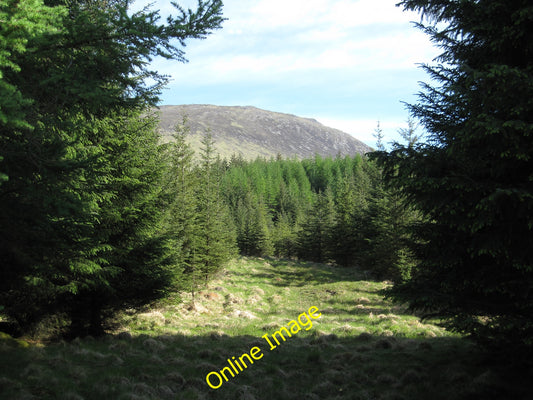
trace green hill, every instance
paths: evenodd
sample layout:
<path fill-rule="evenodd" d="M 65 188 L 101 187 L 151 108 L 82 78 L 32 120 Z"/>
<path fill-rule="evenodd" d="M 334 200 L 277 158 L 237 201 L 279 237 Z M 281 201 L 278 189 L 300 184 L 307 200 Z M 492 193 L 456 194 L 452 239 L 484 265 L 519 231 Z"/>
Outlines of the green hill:
<path fill-rule="evenodd" d="M 212 132 L 215 142 L 215 146 L 220 155 L 228 158 L 233 154 L 239 154 L 248 159 L 254 159 L 259 156 L 269 158 L 280 154 L 285 157 L 307 158 L 319 154 L 323 156 L 348 155 L 362 154 L 371 151 L 370 147 L 348 134 L 338 130 L 324 126 L 315 120 L 263 110 L 253 107 L 228 107 L 208 105 L 180 105 L 178 106 L 161 106 L 158 110 L 160 117 L 160 131 L 164 137 L 170 138 L 175 125 L 182 122 L 183 116 L 187 116 L 191 130 L 190 142 L 195 150 L 200 148 L 201 135 L 208 130 Z"/>

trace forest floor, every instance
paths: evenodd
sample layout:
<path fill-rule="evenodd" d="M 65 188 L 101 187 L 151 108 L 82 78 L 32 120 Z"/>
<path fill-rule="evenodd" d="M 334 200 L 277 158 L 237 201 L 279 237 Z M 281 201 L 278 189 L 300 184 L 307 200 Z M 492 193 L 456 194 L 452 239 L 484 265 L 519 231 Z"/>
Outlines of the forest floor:
<path fill-rule="evenodd" d="M 190 294 L 181 295 L 181 302 L 168 299 L 145 310 L 126 310 L 115 320 L 115 329 L 102 339 L 87 338 L 49 344 L 35 343 L 0 337 L 0 399 L 247 399 L 459 399 L 526 398 L 526 392 L 519 382 L 511 382 L 501 369 L 484 366 L 484 356 L 477 347 L 465 339 L 407 313 L 405 309 L 384 299 L 380 292 L 389 283 L 372 281 L 356 270 L 295 261 L 240 258 L 232 263 L 192 299 Z"/>

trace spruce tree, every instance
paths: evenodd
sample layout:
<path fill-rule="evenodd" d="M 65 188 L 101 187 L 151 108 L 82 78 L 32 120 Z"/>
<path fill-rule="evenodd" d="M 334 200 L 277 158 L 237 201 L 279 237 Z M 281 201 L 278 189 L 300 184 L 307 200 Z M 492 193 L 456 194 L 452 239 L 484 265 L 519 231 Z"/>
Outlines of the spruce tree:
<path fill-rule="evenodd" d="M 356 264 L 357 258 L 360 254 L 362 249 L 361 246 L 361 216 L 366 211 L 364 205 L 366 201 L 356 189 L 356 185 L 352 176 L 345 176 L 339 184 L 335 207 L 336 211 L 335 225 L 332 235 L 333 257 L 339 265 L 346 266 L 352 266 Z"/>
<path fill-rule="evenodd" d="M 215 164 L 215 156 L 214 143 L 211 133 L 207 132 L 202 139 L 202 147 L 200 155 L 200 164 L 197 168 L 197 174 L 199 185 L 197 193 L 198 237 L 197 262 L 205 281 L 221 268 L 223 264 L 235 256 L 237 251 L 235 230 L 228 207 L 224 202 L 220 192 L 220 186 L 221 176 Z"/>
<path fill-rule="evenodd" d="M 316 195 L 316 199 L 309 211 L 302 225 L 299 243 L 299 249 L 298 254 L 300 258 L 307 260 L 318 262 L 325 262 L 330 261 L 332 253 L 332 235 L 334 227 L 335 215 L 334 205 L 331 191 L 328 187 L 325 192 L 320 192 Z"/>
<path fill-rule="evenodd" d="M 440 64 L 424 67 L 438 86 L 425 85 L 418 104 L 409 106 L 412 114 L 420 120 L 427 132 L 427 141 L 413 146 L 395 145 L 390 153 L 379 152 L 377 156 L 384 167 L 385 176 L 390 184 L 403 190 L 408 200 L 419 209 L 427 220 L 417 231 L 419 242 L 416 255 L 421 261 L 414 270 L 410 281 L 395 287 L 391 293 L 397 300 L 410 302 L 411 307 L 443 318 L 452 329 L 469 334 L 483 343 L 505 344 L 508 350 L 515 348 L 533 350 L 533 262 L 531 250 L 533 246 L 533 187 L 531 183 L 533 147 L 533 41 L 531 35 L 532 11 L 530 1 L 449 1 L 405 0 L 399 3 L 409 10 L 419 11 L 427 22 L 419 25 L 443 51 L 437 60 Z"/>
<path fill-rule="evenodd" d="M 153 118 L 140 116 L 137 112 L 98 121 L 93 120 L 90 128 L 97 138 L 100 153 L 93 169 L 87 169 L 79 191 L 92 193 L 98 205 L 93 208 L 94 217 L 90 220 L 92 231 L 88 237 L 79 238 L 85 245 L 78 250 L 77 257 L 69 260 L 70 277 L 63 272 L 68 282 L 59 298 L 65 303 L 72 322 L 72 334 L 76 335 L 89 333 L 95 335 L 103 333 L 102 319 L 125 306 L 135 307 L 160 297 L 170 287 L 172 282 L 182 272 L 177 269 L 176 255 L 172 237 L 163 224 L 169 202 L 168 194 L 164 188 L 166 169 L 165 156 L 157 130 L 157 121 Z"/>
<path fill-rule="evenodd" d="M 263 201 L 249 192 L 239 201 L 235 212 L 237 229 L 237 242 L 241 253 L 250 256 L 271 256 L 273 251 L 269 224 L 272 222 L 269 217 Z"/>
<path fill-rule="evenodd" d="M 164 25 L 158 22 L 158 12 L 145 9 L 135 13 L 128 13 L 129 1 L 53 1 L 26 0 L 3 2 L 0 6 L 0 42 L 8 44 L 0 52 L 0 223 L 0 301 L 5 313 L 25 330 L 41 318 L 55 312 L 69 311 L 75 325 L 97 331 L 102 309 L 111 309 L 120 303 L 134 303 L 151 298 L 165 286 L 173 254 L 159 229 L 166 198 L 159 190 L 162 163 L 153 124 L 141 118 L 141 112 L 155 103 L 166 78 L 149 68 L 148 63 L 156 55 L 185 62 L 182 47 L 186 38 L 203 38 L 212 30 L 220 27 L 222 2 L 217 0 L 199 1 L 197 11 L 188 11 L 177 6 L 178 17 L 169 17 Z"/>
<path fill-rule="evenodd" d="M 411 276 L 411 272 L 416 263 L 415 257 L 412 250 L 413 242 L 410 230 L 420 222 L 417 211 L 406 202 L 405 197 L 398 189 L 384 188 L 382 182 L 377 181 L 373 188 L 366 214 L 365 223 L 361 228 L 366 244 L 361 254 L 361 265 L 379 279 L 388 279 L 394 282 L 402 282 L 408 280 Z"/>
<path fill-rule="evenodd" d="M 181 123 L 175 127 L 174 138 L 168 149 L 168 155 L 170 163 L 168 180 L 170 194 L 172 198 L 167 217 L 168 229 L 175 241 L 179 268 L 183 271 L 183 275 L 175 274 L 174 286 L 178 288 L 185 288 L 194 294 L 201 280 L 198 262 L 198 234 L 199 236 L 197 201 L 198 180 L 194 170 L 193 160 L 194 152 L 186 140 L 190 132 L 186 116 Z"/>
<path fill-rule="evenodd" d="M 291 220 L 290 216 L 285 213 L 279 214 L 273 230 L 272 239 L 273 237 L 274 254 L 278 257 L 291 258 L 295 256 L 297 251 L 299 228 L 297 222 Z"/>
<path fill-rule="evenodd" d="M 378 120 L 377 125 L 373 135 L 376 139 L 376 150 L 381 151 L 385 150 L 385 146 L 383 142 L 384 136 L 383 131 L 380 125 L 380 123 Z"/>

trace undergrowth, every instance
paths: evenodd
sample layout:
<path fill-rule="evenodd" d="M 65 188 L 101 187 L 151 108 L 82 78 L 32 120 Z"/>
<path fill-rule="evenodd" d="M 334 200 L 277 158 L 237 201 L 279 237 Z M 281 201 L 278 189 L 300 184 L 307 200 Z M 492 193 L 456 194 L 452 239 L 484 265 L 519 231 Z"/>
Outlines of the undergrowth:
<path fill-rule="evenodd" d="M 188 293 L 180 293 L 180 303 L 167 299 L 147 310 L 125 310 L 113 321 L 116 328 L 105 337 L 77 339 L 73 341 L 42 344 L 12 339 L 5 335 L 0 338 L 0 398 L 5 399 L 284 399 L 399 399 L 527 398 L 527 391 L 521 380 L 513 381 L 500 369 L 483 365 L 484 355 L 469 341 L 430 323 L 425 323 L 384 299 L 379 292 L 389 283 L 369 281 L 358 270 L 337 268 L 327 265 L 278 260 L 241 258 L 232 263 L 193 298 Z M 227 372 L 228 381 L 223 381 L 218 389 L 209 388 L 205 376 L 212 371 L 219 373 L 233 356 L 237 358 L 257 346 L 263 355 L 233 377 Z M 271 351 L 262 335 L 270 336 L 313 306 L 322 316 L 288 338 Z"/>

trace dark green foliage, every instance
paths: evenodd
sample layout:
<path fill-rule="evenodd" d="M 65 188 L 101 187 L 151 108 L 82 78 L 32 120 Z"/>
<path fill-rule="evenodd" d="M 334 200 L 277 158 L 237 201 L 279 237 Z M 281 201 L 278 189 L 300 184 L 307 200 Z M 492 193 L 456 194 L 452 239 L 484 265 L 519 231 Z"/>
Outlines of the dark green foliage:
<path fill-rule="evenodd" d="M 33 41 L 45 35 L 57 34 L 60 28 L 62 17 L 67 13 L 64 7 L 48 7 L 44 5 L 42 0 L 29 0 L 22 2 L 15 0 L 4 0 L 0 5 L 0 19 L 1 23 L 0 36 L 0 125 L 20 128 L 29 126 L 26 120 L 24 109 L 31 104 L 31 99 L 25 97 L 22 90 L 13 82 L 8 79 L 10 75 L 20 73 L 22 63 L 20 59 L 30 48 Z"/>
<path fill-rule="evenodd" d="M 261 159 L 249 162 L 233 157 L 222 181 L 222 190 L 225 200 L 229 204 L 237 230 L 237 240 L 241 254 L 268 256 L 273 254 L 279 257 L 298 257 L 302 259 L 324 262 L 332 262 L 344 266 L 357 266 L 372 271 L 376 277 L 400 280 L 408 277 L 413 261 L 408 245 L 406 227 L 416 221 L 418 217 L 405 204 L 383 188 L 381 172 L 365 157 L 323 158 L 318 156 L 313 159 L 299 161 L 294 159 L 284 160 L 280 157 L 268 161 Z"/>
<path fill-rule="evenodd" d="M 298 239 L 301 229 L 298 222 L 292 222 L 290 217 L 284 213 L 278 215 L 275 225 L 272 229 L 272 240 L 274 248 L 274 256 L 281 257 L 291 258 L 296 256 L 298 249 Z"/>
<path fill-rule="evenodd" d="M 92 210 L 94 216 L 90 241 L 84 240 L 92 246 L 72 260 L 69 267 L 75 274 L 71 279 L 67 301 L 73 304 L 72 314 L 73 328 L 76 333 L 83 332 L 88 320 L 90 332 L 95 335 L 101 327 L 99 318 L 102 312 L 108 312 L 128 306 L 137 306 L 160 296 L 179 272 L 175 268 L 176 256 L 171 235 L 163 229 L 164 205 L 168 203 L 168 195 L 164 190 L 163 180 L 165 171 L 164 157 L 156 130 L 156 121 L 133 114 L 129 116 L 118 116 L 105 121 L 93 121 L 92 130 L 98 133 L 98 141 L 102 150 L 97 163 L 98 169 L 87 175 L 97 178 L 86 189 L 92 188 L 99 207 Z"/>
<path fill-rule="evenodd" d="M 369 202 L 368 215 L 366 223 L 362 228 L 367 245 L 363 254 L 363 264 L 379 278 L 387 278 L 397 282 L 408 280 L 411 275 L 411 271 L 416 262 L 412 249 L 413 243 L 410 231 L 420 220 L 417 212 L 408 205 L 403 195 L 396 190 L 388 189 L 379 186 L 374 189 L 376 191 Z"/>
<path fill-rule="evenodd" d="M 418 240 L 425 245 L 418 247 L 417 255 L 421 261 L 414 271 L 412 280 L 395 288 L 391 293 L 396 299 L 409 302 L 412 308 L 426 311 L 444 318 L 452 329 L 470 334 L 485 343 L 494 342 L 506 345 L 508 350 L 515 346 L 533 349 L 533 262 L 531 250 L 533 246 L 533 187 L 531 183 L 533 146 L 533 39 L 532 34 L 533 10 L 529 1 L 406 1 L 400 3 L 407 9 L 419 11 L 428 19 L 428 25 L 420 25 L 443 50 L 438 65 L 424 67 L 439 86 L 425 85 L 418 104 L 410 106 L 413 115 L 420 119 L 428 133 L 427 143 L 410 146 L 396 145 L 390 153 L 379 153 L 378 157 L 385 169 L 385 176 L 392 185 L 403 190 L 409 200 L 421 210 L 428 222 L 417 229 Z"/>
<path fill-rule="evenodd" d="M 185 117 L 182 124 L 175 127 L 174 142 L 168 146 L 167 154 L 170 164 L 167 180 L 168 192 L 172 198 L 165 222 L 167 231 L 173 239 L 173 244 L 176 255 L 176 265 L 171 288 L 190 291 L 194 297 L 197 290 L 205 284 L 206 280 L 220 269 L 224 263 L 236 255 L 236 241 L 234 227 L 226 204 L 222 201 L 220 189 L 221 174 L 225 171 L 224 163 L 215 158 L 212 136 L 207 132 L 203 140 L 204 146 L 199 164 L 193 162 L 193 152 L 190 145 L 186 143 L 186 138 L 190 131 Z"/>
<path fill-rule="evenodd" d="M 217 167 L 214 151 L 212 134 L 207 133 L 202 140 L 203 147 L 200 156 L 200 164 L 196 169 L 198 182 L 197 203 L 197 227 L 198 231 L 197 242 L 197 266 L 206 280 L 221 268 L 222 264 L 226 262 L 236 255 L 236 247 L 234 226 L 230 216 L 228 207 L 222 200 L 220 187 L 221 169 Z"/>
<path fill-rule="evenodd" d="M 177 263 L 185 276 L 174 274 L 174 286 L 178 288 L 185 287 L 194 292 L 200 281 L 200 272 L 197 266 L 198 250 L 198 232 L 197 191 L 198 181 L 194 170 L 193 159 L 194 152 L 186 142 L 186 137 L 190 133 L 186 118 L 184 118 L 182 124 L 175 127 L 174 142 L 169 146 L 168 153 L 170 164 L 168 179 L 169 191 L 173 197 L 169 206 L 167 220 L 168 230 L 172 237 L 176 238 L 175 249 L 178 255 Z"/>
<path fill-rule="evenodd" d="M 148 62 L 155 56 L 185 61 L 182 45 L 187 38 L 203 38 L 210 30 L 219 28 L 222 21 L 221 12 L 222 3 L 217 0 L 199 1 L 197 11 L 187 11 L 176 6 L 177 17 L 168 17 L 165 24 L 160 24 L 159 12 L 147 9 L 134 13 L 127 13 L 131 0 L 62 1 L 57 0 L 46 3 L 63 5 L 63 17 L 57 32 L 41 32 L 39 36 L 28 42 L 28 47 L 32 46 L 32 51 L 23 53 L 17 62 L 22 71 L 5 77 L 22 91 L 24 97 L 46 105 L 46 112 L 64 111 L 90 113 L 99 117 L 122 108 L 138 108 L 148 102 L 153 105 L 168 78 L 148 69 Z"/>
<path fill-rule="evenodd" d="M 297 222 L 301 220 L 306 206 L 313 196 L 308 179 L 301 163 L 295 160 L 273 160 L 269 161 L 258 159 L 252 162 L 246 162 L 233 157 L 228 170 L 224 175 L 221 188 L 225 200 L 231 209 L 231 213 L 237 229 L 237 239 L 240 251 L 244 254 L 253 255 L 271 255 L 275 253 L 279 256 L 293 257 L 295 250 L 295 233 Z M 285 222 L 279 222 L 282 215 Z M 280 251 L 283 247 L 288 251 Z"/>
<path fill-rule="evenodd" d="M 77 329 L 84 327 L 88 315 L 98 326 L 92 326 L 93 331 L 99 329 L 98 319 L 103 308 L 110 309 L 154 297 L 159 289 L 165 286 L 169 274 L 164 269 L 172 257 L 166 250 L 166 239 L 157 231 L 164 201 L 161 182 L 163 166 L 154 122 L 135 114 L 119 115 L 106 119 L 86 119 L 80 116 L 75 120 L 77 141 L 65 148 L 63 157 L 56 156 L 61 137 L 41 138 L 40 151 L 47 150 L 45 161 L 37 169 L 40 175 L 35 175 L 35 169 L 15 163 L 25 156 L 8 152 L 7 165 L 16 167 L 8 169 L 11 179 L 3 186 L 2 229 L 12 234 L 3 236 L 2 245 L 4 286 L 2 304 L 6 306 L 6 313 L 16 319 L 23 328 L 28 326 L 47 313 L 59 310 L 70 313 Z M 34 144 L 37 135 L 41 129 L 34 129 L 33 134 Z M 67 131 L 57 133 L 67 138 Z"/>
<path fill-rule="evenodd" d="M 335 202 L 336 213 L 335 226 L 332 236 L 333 241 L 332 247 L 337 263 L 344 266 L 352 266 L 360 263 L 364 252 L 367 250 L 365 234 L 365 228 L 369 222 L 368 203 L 371 197 L 370 189 L 371 185 L 370 176 L 363 168 L 363 161 L 359 156 L 352 161 L 345 160 L 346 167 L 338 174 L 343 174 L 337 181 L 336 186 L 337 190 Z M 364 264 L 367 269 L 369 265 Z"/>
<path fill-rule="evenodd" d="M 270 256 L 273 252 L 268 223 L 267 211 L 265 206 L 261 200 L 255 200 L 249 192 L 244 198 L 238 202 L 237 208 L 235 213 L 237 229 L 237 237 L 239 248 L 244 255 L 257 256 Z"/>
<path fill-rule="evenodd" d="M 314 203 L 308 212 L 302 224 L 302 229 L 299 238 L 298 253 L 300 258 L 318 262 L 327 262 L 331 260 L 333 255 L 332 250 L 332 238 L 335 225 L 335 218 L 333 198 L 331 191 L 327 188 L 325 192 L 319 192 Z"/>
<path fill-rule="evenodd" d="M 171 197 L 163 184 L 166 164 L 152 118 L 140 117 L 143 110 L 157 101 L 157 96 L 166 78 L 146 68 L 151 58 L 157 55 L 184 61 L 182 47 L 186 38 L 200 38 L 220 26 L 222 2 L 216 0 L 199 2 L 197 11 L 178 10 L 179 17 L 170 19 L 160 26 L 157 13 L 146 9 L 130 16 L 127 12 L 129 1 L 50 1 L 28 0 L 1 2 L 0 12 L 0 152 L 0 304 L 4 313 L 26 330 L 48 314 L 64 312 L 70 315 L 75 333 L 98 333 L 103 313 L 125 305 L 136 305 L 161 295 L 179 271 L 173 238 L 164 221 Z"/>
<path fill-rule="evenodd" d="M 362 230 L 367 244 L 361 261 L 379 278 L 388 278 L 398 283 L 410 279 L 412 269 L 417 261 L 413 251 L 416 241 L 411 233 L 412 229 L 421 222 L 421 215 L 409 202 L 404 194 L 397 188 L 386 187 L 381 170 L 373 169 L 370 173 L 370 180 L 374 183 L 369 189 L 372 193 L 368 200 L 367 219 L 363 223 Z M 417 132 L 417 126 L 412 119 L 408 118 L 407 127 L 399 130 L 400 135 L 408 147 L 412 148 L 418 143 L 420 136 Z M 378 142 L 377 148 L 384 152 L 384 146 L 380 142 L 379 123 L 376 136 Z"/>

